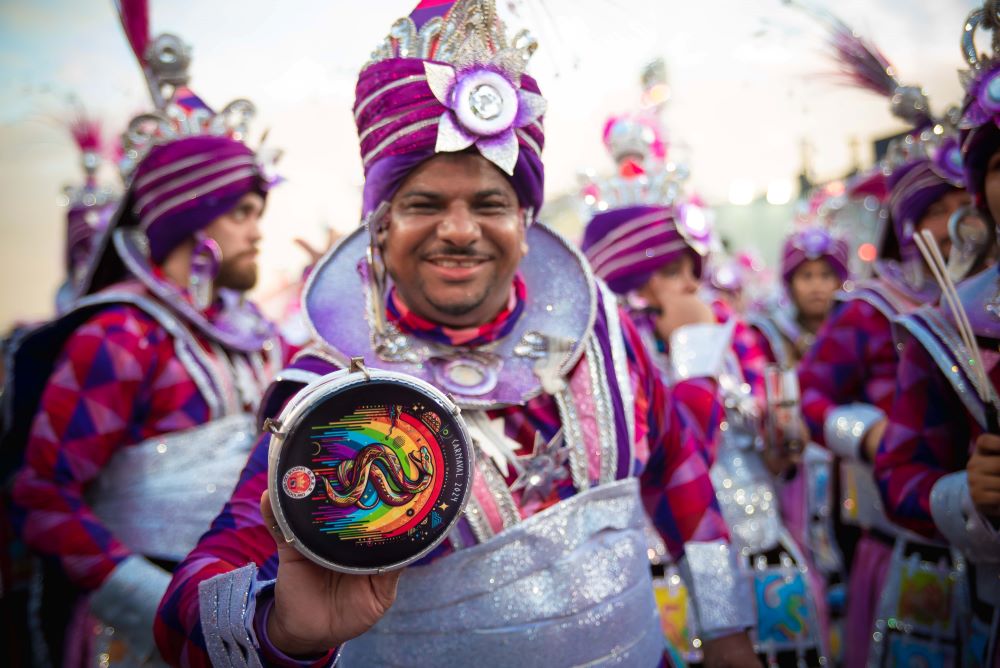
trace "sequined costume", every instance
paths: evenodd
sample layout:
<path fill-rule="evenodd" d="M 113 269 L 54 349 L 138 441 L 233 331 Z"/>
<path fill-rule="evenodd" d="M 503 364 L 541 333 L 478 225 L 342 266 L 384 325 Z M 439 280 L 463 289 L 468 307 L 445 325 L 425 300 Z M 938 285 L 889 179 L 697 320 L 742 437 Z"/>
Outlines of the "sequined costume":
<path fill-rule="evenodd" d="M 656 665 L 664 657 L 642 532 L 644 507 L 678 560 L 688 568 L 705 633 L 725 635 L 745 628 L 735 602 L 726 532 L 699 449 L 716 434 L 719 417 L 713 382 L 693 379 L 671 395 L 658 381 L 636 335 L 579 254 L 558 235 L 532 220 L 542 201 L 543 98 L 524 67 L 534 41 L 524 35 L 508 41 L 493 2 L 464 0 L 421 3 L 408 18 L 401 19 L 359 76 L 355 108 L 366 179 L 362 203 L 367 225 L 340 243 L 312 272 L 303 307 L 319 339 L 272 389 L 262 414 L 271 415 L 308 381 L 362 356 L 367 366 L 419 376 L 453 396 L 480 450 L 470 501 L 458 526 L 425 562 L 402 573 L 394 606 L 367 632 L 340 647 L 340 665 L 436 665 L 448 662 L 535 666 L 571 663 Z M 392 297 L 392 283 L 381 260 L 382 212 L 413 168 L 440 152 L 475 151 L 506 175 L 526 216 L 527 253 L 518 269 L 526 290 L 521 304 L 512 285 L 513 302 L 496 326 L 457 332 L 422 322 Z M 187 665 L 231 665 L 280 660 L 266 633 L 276 561 L 273 541 L 257 509 L 266 482 L 267 437 L 259 442 L 229 504 L 179 570 L 161 607 L 156 634 L 168 660 Z M 545 458 L 549 465 L 540 480 L 524 474 Z M 482 345 L 455 345 L 477 339 Z"/>
<path fill-rule="evenodd" d="M 822 629 L 831 661 L 836 659 L 841 653 L 842 608 L 839 604 L 844 574 L 843 558 L 837 545 L 835 520 L 834 458 L 814 442 L 806 442 L 800 462 L 775 478 L 782 519 L 809 565 L 814 590 L 818 593 L 818 608 L 824 625 Z M 794 275 L 807 261 L 824 260 L 842 285 L 849 275 L 847 243 L 822 226 L 829 195 L 822 189 L 811 197 L 808 216 L 803 216 L 802 227 L 788 236 L 783 244 L 781 268 L 782 288 L 776 301 L 764 309 L 751 313 L 749 320 L 753 330 L 763 339 L 768 356 L 767 362 L 789 372 L 797 370 L 801 358 L 813 344 L 815 336 L 803 327 L 791 298 L 791 286 Z M 797 407 L 801 409 L 800 396 L 795 396 Z"/>
<path fill-rule="evenodd" d="M 963 345 L 946 312 L 921 309 L 899 319 L 904 345 L 900 362 L 897 393 L 888 412 L 890 420 L 875 463 L 875 473 L 890 518 L 904 528 L 939 544 L 944 543 L 964 553 L 969 562 L 971 591 L 967 591 L 964 577 L 950 583 L 967 608 L 970 596 L 977 600 L 970 619 L 967 609 L 937 605 L 939 599 L 957 598 L 950 588 L 927 588 L 924 575 L 948 548 L 938 547 L 921 561 L 902 555 L 906 567 L 890 585 L 898 588 L 907 607 L 907 618 L 924 637 L 943 633 L 959 636 L 959 643 L 941 648 L 919 646 L 914 652 L 941 658 L 945 665 L 992 665 L 983 661 L 991 631 L 996 635 L 995 621 L 990 616 L 1000 603 L 1000 561 L 1000 539 L 994 526 L 970 504 L 965 477 L 965 465 L 977 436 L 984 432 L 984 411 L 974 389 Z M 976 331 L 994 389 L 1000 379 L 996 349 L 1000 330 L 990 323 Z M 982 275 L 969 281 L 986 287 L 979 296 L 989 296 L 996 291 L 996 268 L 991 268 Z M 980 309 L 987 316 L 980 320 L 994 319 L 975 298 L 962 300 L 970 313 Z M 899 631 L 891 626 L 881 629 L 886 644 L 906 642 L 895 636 Z M 968 285 L 959 289 L 968 294 Z"/>
<path fill-rule="evenodd" d="M 25 460 L 13 483 L 13 497 L 24 542 L 41 558 L 36 590 L 35 660 L 72 666 L 104 663 L 132 665 L 161 663 L 152 636 L 152 620 L 173 566 L 187 554 L 224 504 L 249 453 L 256 432 L 252 417 L 264 388 L 283 363 L 283 349 L 272 326 L 241 292 L 211 285 L 219 264 L 201 263 L 198 248 L 212 250 L 202 231 L 250 192 L 265 197 L 271 184 L 253 151 L 240 140 L 253 107 L 245 101 L 217 115 L 186 86 L 187 47 L 170 34 L 149 41 L 144 11 L 138 27 L 122 16 L 156 98 L 157 110 L 133 120 L 126 137 L 123 170 L 129 189 L 75 287 L 73 305 L 57 319 L 36 328 L 18 343 L 5 396 L 5 443 Z M 194 237 L 189 284 L 179 285 L 162 266 L 171 253 Z M 122 3 L 123 10 L 142 3 Z"/>
<path fill-rule="evenodd" d="M 878 628 L 895 614 L 897 590 L 891 590 L 889 574 L 901 570 L 901 554 L 909 549 L 932 554 L 934 549 L 915 537 L 903 534 L 885 515 L 862 442 L 867 431 L 885 418 L 896 382 L 898 354 L 890 322 L 898 314 L 936 300 L 938 294 L 919 257 L 913 235 L 930 206 L 962 185 L 953 160 L 958 143 L 954 133 L 932 133 L 926 113 L 919 110 L 913 121 L 917 126 L 908 140 L 894 144 L 886 160 L 888 198 L 886 206 L 891 222 L 883 233 L 882 253 L 894 243 L 899 254 L 895 259 L 883 255 L 875 264 L 877 277 L 851 285 L 837 297 L 841 303 L 821 329 L 811 350 L 805 355 L 799 368 L 803 413 L 813 439 L 841 459 L 839 516 L 845 523 L 859 526 L 862 532 L 849 567 L 844 661 L 850 666 L 904 655 L 901 648 L 884 644 Z M 935 577 L 952 577 L 958 564 L 947 560 L 950 565 Z M 941 637 L 942 646 L 955 639 Z"/>
<path fill-rule="evenodd" d="M 968 576 L 951 581 L 956 594 L 969 596 L 952 608 L 922 605 L 938 613 L 930 617 L 911 611 L 909 622 L 924 635 L 958 627 L 959 644 L 938 650 L 957 665 L 1000 667 L 1000 538 L 995 517 L 988 517 L 973 505 L 965 470 L 978 435 L 996 428 L 987 409 L 997 405 L 999 319 L 997 315 L 998 265 L 960 283 L 954 302 L 945 298 L 937 308 L 925 307 L 896 320 L 903 346 L 897 391 L 889 417 L 889 424 L 875 460 L 875 470 L 882 496 L 891 517 L 901 525 L 936 542 L 941 541 L 968 563 Z M 962 133 L 962 157 L 966 185 L 984 219 L 992 222 L 996 202 L 990 202 L 987 187 L 989 167 L 1000 146 L 1000 132 L 997 125 L 1000 6 L 992 0 L 970 14 L 963 25 L 962 52 L 970 70 L 960 73 L 967 94 L 959 123 Z M 936 592 L 920 582 L 929 566 L 913 558 L 898 578 L 904 601 L 947 598 L 948 591 Z M 992 52 L 981 53 L 974 38 L 980 30 L 993 32 Z M 899 630 L 890 624 L 884 631 L 890 643 Z"/>
<path fill-rule="evenodd" d="M 765 354 L 758 336 L 720 303 L 712 304 L 717 319 L 726 324 L 698 324 L 678 328 L 665 343 L 655 327 L 661 309 L 669 312 L 671 296 L 651 294 L 655 288 L 647 288 L 655 273 L 688 256 L 695 274 L 700 279 L 712 235 L 699 208 L 681 193 L 679 179 L 649 158 L 640 166 L 629 162 L 613 177 L 589 184 L 583 192 L 593 211 L 584 233 L 582 247 L 596 272 L 629 308 L 629 314 L 665 383 L 672 384 L 685 379 L 691 365 L 709 369 L 718 378 L 725 407 L 725 426 L 718 440 L 708 443 L 703 454 L 709 466 L 717 500 L 730 529 L 733 547 L 739 550 L 740 577 L 753 604 L 755 623 L 750 635 L 760 656 L 769 661 L 817 663 L 825 655 L 815 589 L 808 578 L 805 558 L 780 520 L 776 489 L 757 449 L 761 443 Z M 700 661 L 698 627 L 685 618 L 686 596 L 668 555 L 653 560 L 658 598 L 666 637 L 685 661 Z M 620 143 L 629 137 L 628 128 L 612 129 L 612 138 Z M 655 541 L 651 550 L 660 557 Z"/>
<path fill-rule="evenodd" d="M 753 329 L 715 308 L 731 332 L 730 347 L 717 371 L 725 407 L 725 430 L 712 449 L 706 451 L 717 498 L 732 535 L 733 545 L 741 551 L 741 564 L 754 598 L 757 620 L 751 636 L 760 655 L 767 661 L 792 664 L 801 660 L 813 665 L 826 655 L 824 589 L 800 543 L 782 519 L 783 487 L 767 469 L 759 453 L 764 438 L 761 417 L 766 406 L 762 390 L 764 351 Z M 647 315 L 636 311 L 633 316 L 645 342 L 661 352 L 653 353 L 668 380 L 675 374 L 670 361 L 671 349 L 691 346 L 685 333 L 672 337 L 670 347 L 659 344 Z M 689 660 L 697 660 L 700 654 L 688 647 L 684 653 Z"/>

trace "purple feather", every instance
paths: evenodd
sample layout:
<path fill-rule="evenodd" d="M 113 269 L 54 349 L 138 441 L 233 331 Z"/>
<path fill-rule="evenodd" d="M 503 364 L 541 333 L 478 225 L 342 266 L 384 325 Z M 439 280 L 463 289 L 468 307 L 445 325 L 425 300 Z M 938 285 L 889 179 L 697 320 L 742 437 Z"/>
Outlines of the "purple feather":
<path fill-rule="evenodd" d="M 895 69 L 885 56 L 873 43 L 861 36 L 842 20 L 828 11 L 814 6 L 810 3 L 786 0 L 786 4 L 799 8 L 823 24 L 828 32 L 828 44 L 833 49 L 832 58 L 837 66 L 837 78 L 850 85 L 862 88 L 886 97 L 891 97 L 900 84 L 896 78 Z"/>

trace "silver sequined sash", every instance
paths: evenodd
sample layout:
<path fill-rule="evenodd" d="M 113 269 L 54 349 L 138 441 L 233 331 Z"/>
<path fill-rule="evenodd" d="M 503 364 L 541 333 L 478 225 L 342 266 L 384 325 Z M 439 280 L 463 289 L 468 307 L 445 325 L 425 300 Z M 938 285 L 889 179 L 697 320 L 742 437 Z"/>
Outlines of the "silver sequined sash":
<path fill-rule="evenodd" d="M 185 431 L 160 436 L 120 450 L 110 461 L 86 494 L 92 509 L 113 534 L 133 551 L 144 556 L 180 562 L 194 547 L 228 500 L 249 455 L 256 433 L 252 415 L 238 413 Z"/>
<path fill-rule="evenodd" d="M 458 665 L 534 667 L 618 665 L 648 667 L 658 665 L 665 647 L 654 600 L 643 531 L 644 515 L 635 478 L 594 487 L 531 517 L 482 544 L 455 553 L 424 567 L 410 568 L 400 580 L 396 603 L 374 628 L 345 645 L 340 666 L 423 666 Z"/>

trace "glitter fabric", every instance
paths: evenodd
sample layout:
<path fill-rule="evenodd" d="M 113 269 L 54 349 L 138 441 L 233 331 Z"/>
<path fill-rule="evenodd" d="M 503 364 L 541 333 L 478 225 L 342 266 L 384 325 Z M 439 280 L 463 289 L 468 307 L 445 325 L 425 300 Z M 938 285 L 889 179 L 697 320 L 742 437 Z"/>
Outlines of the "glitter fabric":
<path fill-rule="evenodd" d="M 250 414 L 237 414 L 180 432 L 162 435 L 127 448 L 120 449 L 105 467 L 88 492 L 88 498 L 94 512 L 113 534 L 133 551 L 147 556 L 180 562 L 194 546 L 228 499 L 255 440 L 256 431 Z"/>
<path fill-rule="evenodd" d="M 827 446 L 836 454 L 849 460 L 854 461 L 861 459 L 860 452 L 863 438 L 870 428 L 885 418 L 885 413 L 877 407 L 870 404 L 860 403 L 852 403 L 839 406 L 833 409 L 828 413 L 824 427 L 826 442 Z"/>
<path fill-rule="evenodd" d="M 158 603 L 166 590 L 170 580 L 170 574 L 142 557 L 130 556 L 118 565 L 112 573 L 93 594 L 90 603 L 93 614 L 106 624 L 111 625 L 118 636 L 127 640 L 127 648 L 133 659 L 141 662 L 153 656 L 158 656 L 152 634 L 152 628 Z"/>
<path fill-rule="evenodd" d="M 203 632 L 208 653 L 215 668 L 261 668 L 262 664 L 256 651 L 259 647 L 252 637 L 247 619 L 253 621 L 257 597 L 252 594 L 257 570 L 255 566 L 249 565 L 202 582 L 199 587 L 199 596 Z"/>
<path fill-rule="evenodd" d="M 720 507 L 731 531 L 734 547 L 747 554 L 766 551 L 777 545 L 782 528 L 777 501 L 770 475 L 758 454 L 752 450 L 752 437 L 740 439 L 727 433 L 735 429 L 731 426 L 724 437 L 711 471 L 711 475 Z"/>
<path fill-rule="evenodd" d="M 697 611 L 698 626 L 704 637 L 712 637 L 756 625 L 751 593 L 739 573 L 734 549 L 724 541 L 690 542 L 685 544 L 685 556 L 679 565 L 691 590 Z"/>
<path fill-rule="evenodd" d="M 725 366 L 719 380 L 726 406 L 726 425 L 710 471 L 719 505 L 730 529 L 732 548 L 738 551 L 741 576 L 755 595 L 750 605 L 756 621 L 751 630 L 751 638 L 757 651 L 771 662 L 775 660 L 778 652 L 792 651 L 804 662 L 811 655 L 825 657 L 827 652 L 822 639 L 824 625 L 816 603 L 822 592 L 813 581 L 807 561 L 786 527 L 779 511 L 779 500 L 773 477 L 764 464 L 757 447 L 760 437 L 759 409 L 746 382 L 735 353 L 728 352 Z"/>
<path fill-rule="evenodd" d="M 479 666 L 631 665 L 652 667 L 663 657 L 662 636 L 652 592 L 643 531 L 645 520 L 635 478 L 591 489 L 531 517 L 488 542 L 453 554 L 426 567 L 407 570 L 400 581 L 396 601 L 387 614 L 368 632 L 344 645 L 341 666 L 388 666 L 447 665 L 459 657 L 474 657 Z"/>
<path fill-rule="evenodd" d="M 972 503 L 968 488 L 967 474 L 963 471 L 950 474 L 941 478 L 933 487 L 931 493 L 930 507 L 935 523 L 951 544 L 965 553 L 974 561 L 1000 561 L 1000 533 L 977 511 Z M 995 602 L 1000 603 L 1000 598 Z"/>
<path fill-rule="evenodd" d="M 672 369 L 672 381 L 676 382 L 699 377 L 717 377 L 722 370 L 724 353 L 730 348 L 735 320 L 725 325 L 704 324 L 686 325 L 675 330 L 670 336 L 670 361 Z"/>

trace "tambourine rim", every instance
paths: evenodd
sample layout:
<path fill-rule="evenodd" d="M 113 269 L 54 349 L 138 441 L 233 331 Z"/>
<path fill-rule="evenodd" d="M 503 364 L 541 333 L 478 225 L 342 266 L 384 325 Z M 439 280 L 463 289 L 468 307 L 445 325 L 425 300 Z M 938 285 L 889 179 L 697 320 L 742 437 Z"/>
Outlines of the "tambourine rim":
<path fill-rule="evenodd" d="M 475 450 L 472 439 L 461 413 L 460 407 L 443 392 L 419 378 L 397 372 L 375 369 L 352 372 L 342 369 L 315 380 L 301 389 L 279 415 L 278 422 L 281 426 L 277 433 L 271 433 L 268 454 L 268 487 L 272 510 L 285 541 L 311 561 L 325 568 L 341 573 L 363 575 L 378 574 L 400 569 L 419 560 L 441 544 L 461 518 L 471 495 L 472 485 L 471 481 L 475 473 Z M 368 568 L 345 566 L 331 561 L 317 554 L 297 538 L 285 516 L 277 482 L 276 468 L 288 437 L 292 435 L 294 430 L 286 430 L 283 425 L 297 422 L 302 419 L 313 401 L 321 401 L 355 386 L 375 381 L 387 380 L 417 390 L 428 395 L 449 411 L 455 424 L 458 428 L 467 453 L 470 481 L 466 486 L 456 512 L 437 538 L 411 557 L 382 567 Z"/>

